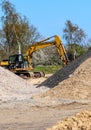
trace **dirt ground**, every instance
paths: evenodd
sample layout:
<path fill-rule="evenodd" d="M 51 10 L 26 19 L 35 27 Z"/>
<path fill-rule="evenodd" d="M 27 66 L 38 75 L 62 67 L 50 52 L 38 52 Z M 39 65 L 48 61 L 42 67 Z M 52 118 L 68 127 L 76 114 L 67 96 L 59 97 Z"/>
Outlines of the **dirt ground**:
<path fill-rule="evenodd" d="M 67 104 L 65 104 L 51 105 L 52 106 L 48 105 L 42 106 L 42 103 L 38 104 L 33 104 L 33 101 L 29 101 L 25 102 L 24 101 L 22 102 L 14 102 L 2 103 L 0 106 L 0 130 L 46 130 L 46 128 L 51 127 L 57 122 L 65 118 L 73 115 L 81 111 L 86 110 L 90 110 L 91 108 L 91 104 L 89 103 L 78 103 L 74 102 Z M 44 103 L 45 105 L 45 102 Z"/>
<path fill-rule="evenodd" d="M 46 80 L 53 75 L 51 74 L 46 74 L 45 77 L 37 78 L 31 78 L 27 80 L 33 85 L 38 85 L 45 81 Z"/>
<path fill-rule="evenodd" d="M 49 127 L 53 125 L 56 122 L 64 118 L 73 114 L 82 110 L 83 109 L 89 109 L 91 106 L 86 104 L 85 105 L 79 104 L 74 104 L 74 102 L 72 106 L 72 104 L 66 105 L 59 105 L 54 107 L 48 106 L 44 107 L 38 106 L 31 106 L 31 103 L 29 102 L 25 102 L 21 103 L 3 103 L 0 107 L 0 130 L 44 130 Z"/>
<path fill-rule="evenodd" d="M 50 127 L 51 127 L 57 122 L 60 120 L 62 120 L 67 117 L 71 116 L 81 111 L 86 110 L 90 110 L 91 108 L 91 103 L 87 101 L 79 102 L 80 101 L 70 100 L 62 100 L 62 98 L 59 102 L 59 100 L 52 100 L 45 98 L 42 99 L 44 100 L 36 99 L 31 99 L 20 101 L 16 101 L 0 102 L 0 130 L 45 130 Z M 30 84 L 39 84 L 43 81 L 47 79 L 47 78 L 51 76 L 52 75 L 46 75 L 45 78 L 31 79 L 28 81 L 32 83 Z"/>

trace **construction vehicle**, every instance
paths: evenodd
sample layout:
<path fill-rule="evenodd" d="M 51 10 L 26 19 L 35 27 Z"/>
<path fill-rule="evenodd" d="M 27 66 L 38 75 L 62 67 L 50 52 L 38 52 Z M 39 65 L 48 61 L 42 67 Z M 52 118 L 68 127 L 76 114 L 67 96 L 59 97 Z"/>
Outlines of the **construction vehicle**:
<path fill-rule="evenodd" d="M 16 74 L 19 75 L 21 75 L 29 77 L 40 77 L 46 75 L 42 72 L 34 72 L 32 71 L 33 67 L 32 66 L 32 54 L 36 51 L 40 49 L 45 48 L 49 46 L 55 45 L 55 46 L 57 49 L 63 64 L 66 65 L 69 63 L 69 60 L 65 49 L 59 36 L 55 35 L 51 37 L 50 37 L 38 42 L 34 43 L 35 44 L 30 45 L 26 51 L 25 55 L 21 54 L 19 54 L 13 55 L 9 57 L 9 70 L 10 70 Z M 52 41 L 48 41 L 52 39 L 53 39 Z"/>

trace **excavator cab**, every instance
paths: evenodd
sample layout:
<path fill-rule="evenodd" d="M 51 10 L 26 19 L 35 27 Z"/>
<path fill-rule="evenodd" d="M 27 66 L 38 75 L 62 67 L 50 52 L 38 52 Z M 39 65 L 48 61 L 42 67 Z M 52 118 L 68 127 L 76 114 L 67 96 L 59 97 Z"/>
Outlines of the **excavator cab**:
<path fill-rule="evenodd" d="M 18 54 L 14 55 L 11 55 L 9 58 L 9 69 L 22 68 L 24 68 L 28 67 L 28 63 L 29 65 L 27 58 L 25 58 L 23 54 Z"/>
<path fill-rule="evenodd" d="M 9 70 L 14 73 L 22 77 L 24 76 L 22 75 L 27 75 L 25 76 L 30 77 L 28 76 L 29 74 L 26 68 L 28 68 L 28 60 L 25 60 L 23 54 L 16 54 L 14 55 L 9 56 Z"/>
<path fill-rule="evenodd" d="M 9 69 L 22 68 L 24 63 L 23 64 L 23 60 L 24 62 L 22 54 L 18 54 L 14 55 L 11 55 L 9 58 Z"/>

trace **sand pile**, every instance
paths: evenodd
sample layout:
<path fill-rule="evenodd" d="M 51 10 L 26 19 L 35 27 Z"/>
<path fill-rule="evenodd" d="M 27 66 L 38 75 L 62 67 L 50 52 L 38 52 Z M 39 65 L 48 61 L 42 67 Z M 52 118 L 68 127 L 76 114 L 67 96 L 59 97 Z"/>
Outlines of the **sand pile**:
<path fill-rule="evenodd" d="M 66 67 L 61 70 L 60 70 L 55 74 L 43 83 L 41 84 L 48 87 L 49 87 L 51 86 L 55 88 L 53 88 L 40 96 L 41 97 L 59 98 L 73 99 L 80 100 L 78 99 L 83 99 L 90 100 L 91 98 L 91 52 L 88 52 L 88 53 L 82 56 Z"/>
<path fill-rule="evenodd" d="M 32 96 L 42 92 L 46 90 L 44 87 L 39 88 L 35 88 L 37 87 L 30 84 L 30 83 L 25 80 L 14 74 L 8 70 L 4 69 L 5 68 L 0 67 L 0 98 L 1 102 L 3 99 L 4 101 L 11 100 L 17 100 L 28 99 L 32 97 Z"/>
<path fill-rule="evenodd" d="M 84 112 L 76 114 L 76 115 L 65 119 L 65 120 L 62 121 L 57 123 L 56 125 L 51 128 L 47 129 L 48 130 L 91 130 L 91 111 L 84 111 Z"/>

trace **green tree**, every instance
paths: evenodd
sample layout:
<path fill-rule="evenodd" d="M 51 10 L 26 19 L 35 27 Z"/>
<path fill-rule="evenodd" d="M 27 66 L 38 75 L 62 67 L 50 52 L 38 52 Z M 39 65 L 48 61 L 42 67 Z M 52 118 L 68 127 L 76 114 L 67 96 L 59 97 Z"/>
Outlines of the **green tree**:
<path fill-rule="evenodd" d="M 70 61 L 74 60 L 79 56 L 85 53 L 85 49 L 82 45 L 76 44 L 71 44 L 69 45 L 68 46 L 68 51 L 67 51 L 69 59 L 70 59 Z"/>
<path fill-rule="evenodd" d="M 15 8 L 14 5 L 7 0 L 4 0 L 1 5 L 2 7 L 3 13 L 4 11 L 4 16 L 2 16 L 3 29 L 4 35 L 3 40 L 4 38 L 4 43 L 2 43 L 6 46 L 7 50 L 7 52 L 6 50 L 8 56 L 14 53 L 18 53 L 18 49 L 19 45 L 21 46 L 22 50 L 22 52 L 25 52 L 26 48 L 26 46 L 27 48 L 29 44 L 34 42 L 41 37 L 40 36 L 40 35 L 36 28 L 32 25 L 30 25 L 26 17 L 25 16 L 23 17 L 20 16 L 19 13 L 17 13 Z"/>
<path fill-rule="evenodd" d="M 66 41 L 67 44 L 75 44 L 73 43 L 81 44 L 82 41 L 83 43 L 83 41 L 86 37 L 86 35 L 84 31 L 80 28 L 79 29 L 78 25 L 75 24 L 75 25 L 69 20 L 67 20 L 65 26 L 64 30 L 63 28 L 63 34 L 64 32 L 63 37 Z"/>
<path fill-rule="evenodd" d="M 82 54 L 83 50 L 82 46 L 80 46 L 84 41 L 85 37 L 86 39 L 86 34 L 85 33 L 82 29 L 77 26 L 79 25 L 74 24 L 69 20 L 67 20 L 65 26 L 65 28 L 63 30 L 63 37 L 65 40 L 68 47 L 68 51 L 70 54 L 70 56 L 74 57 L 75 54 L 79 55 Z M 80 52 L 79 50 L 80 47 Z M 72 57 L 71 59 L 73 59 Z"/>

